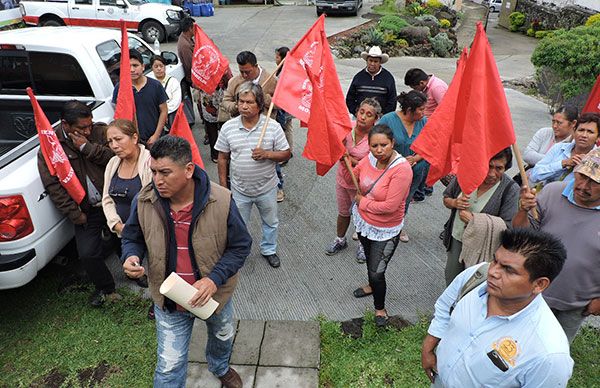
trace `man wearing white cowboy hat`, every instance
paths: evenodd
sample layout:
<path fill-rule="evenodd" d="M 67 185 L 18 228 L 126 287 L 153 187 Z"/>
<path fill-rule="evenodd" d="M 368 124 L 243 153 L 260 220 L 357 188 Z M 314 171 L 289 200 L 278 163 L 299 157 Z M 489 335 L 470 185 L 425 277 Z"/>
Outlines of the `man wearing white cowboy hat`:
<path fill-rule="evenodd" d="M 392 74 L 381 66 L 388 61 L 389 56 L 381 51 L 379 46 L 372 46 L 368 52 L 362 52 L 361 56 L 367 63 L 366 68 L 357 73 L 354 77 L 347 93 L 346 99 L 346 103 L 350 113 L 355 114 L 360 104 L 365 98 L 372 97 L 376 98 L 380 104 L 384 114 L 394 111 L 396 106 L 396 91 L 395 80 Z"/>

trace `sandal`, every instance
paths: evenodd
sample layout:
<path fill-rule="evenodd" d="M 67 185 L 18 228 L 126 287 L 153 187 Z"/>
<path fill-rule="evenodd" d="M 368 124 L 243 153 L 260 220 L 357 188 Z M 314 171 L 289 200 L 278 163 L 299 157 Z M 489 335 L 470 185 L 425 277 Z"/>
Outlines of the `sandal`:
<path fill-rule="evenodd" d="M 385 316 L 375 316 L 375 324 L 377 328 L 385 328 L 389 317 L 387 315 Z"/>
<path fill-rule="evenodd" d="M 353 294 L 355 298 L 360 298 L 372 295 L 372 290 L 371 292 L 367 292 L 362 288 L 364 287 L 360 287 L 355 290 L 354 290 Z"/>

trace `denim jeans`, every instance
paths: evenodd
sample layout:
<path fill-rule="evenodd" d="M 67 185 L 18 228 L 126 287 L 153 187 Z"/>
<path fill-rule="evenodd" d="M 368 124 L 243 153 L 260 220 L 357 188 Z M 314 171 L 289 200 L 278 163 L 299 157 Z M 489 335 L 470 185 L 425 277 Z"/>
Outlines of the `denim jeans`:
<path fill-rule="evenodd" d="M 252 205 L 255 204 L 258 209 L 262 222 L 262 237 L 260 245 L 260 251 L 262 255 L 270 255 L 276 253 L 277 243 L 278 226 L 279 222 L 278 218 L 277 199 L 277 185 L 274 188 L 263 194 L 255 197 L 249 197 L 242 194 L 232 187 L 231 192 L 243 220 L 248 225 L 250 220 Z"/>
<path fill-rule="evenodd" d="M 409 205 L 415 194 L 419 188 L 424 188 L 426 179 L 429 171 L 429 163 L 424 160 L 422 160 L 412 167 L 413 173 L 413 177 L 409 191 L 408 197 L 407 197 L 405 205 L 405 218 L 408 211 Z"/>
<path fill-rule="evenodd" d="M 154 377 L 154 388 L 166 388 L 185 387 L 187 374 L 188 352 L 195 316 L 187 311 L 183 312 L 179 311 L 169 312 L 161 309 L 156 305 L 154 306 L 158 345 L 157 352 L 157 364 Z M 233 307 L 230 299 L 225 305 L 219 314 L 213 314 L 206 322 L 207 332 L 206 357 L 209 371 L 218 377 L 223 376 L 229 369 L 229 361 L 231 354 L 235 332 L 233 324 Z"/>
<path fill-rule="evenodd" d="M 278 163 L 276 163 L 276 170 L 277 176 L 279 180 L 278 185 L 277 184 L 278 189 L 282 190 L 284 185 L 284 179 L 281 167 L 282 166 Z"/>

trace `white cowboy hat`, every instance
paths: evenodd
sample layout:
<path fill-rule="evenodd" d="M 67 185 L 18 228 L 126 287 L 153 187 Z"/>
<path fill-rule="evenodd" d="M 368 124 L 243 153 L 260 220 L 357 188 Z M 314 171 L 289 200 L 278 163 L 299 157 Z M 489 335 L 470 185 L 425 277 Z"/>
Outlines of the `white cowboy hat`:
<path fill-rule="evenodd" d="M 368 57 L 376 57 L 381 58 L 381 64 L 386 63 L 389 59 L 389 55 L 384 53 L 382 53 L 381 48 L 378 46 L 374 46 L 370 48 L 368 52 L 362 52 L 361 55 L 362 59 L 367 60 Z"/>

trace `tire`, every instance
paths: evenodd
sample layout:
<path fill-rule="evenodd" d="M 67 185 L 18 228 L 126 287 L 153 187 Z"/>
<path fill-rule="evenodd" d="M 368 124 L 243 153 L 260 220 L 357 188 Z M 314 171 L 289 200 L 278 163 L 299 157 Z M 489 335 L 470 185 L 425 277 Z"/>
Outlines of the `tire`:
<path fill-rule="evenodd" d="M 323 13 L 323 11 L 321 11 L 317 10 L 316 12 L 317 16 L 321 16 Z"/>
<path fill-rule="evenodd" d="M 151 20 L 146 22 L 142 25 L 141 31 L 143 39 L 147 42 L 152 44 L 156 38 L 160 43 L 164 42 L 166 38 L 166 33 L 164 27 L 159 23 L 155 21 Z"/>
<path fill-rule="evenodd" d="M 39 24 L 40 26 L 47 27 L 55 27 L 64 26 L 64 23 L 60 19 L 53 17 L 48 17 L 50 18 L 46 18 L 41 22 Z"/>
<path fill-rule="evenodd" d="M 494 6 L 490 6 L 490 13 L 495 13 L 496 11 Z"/>

